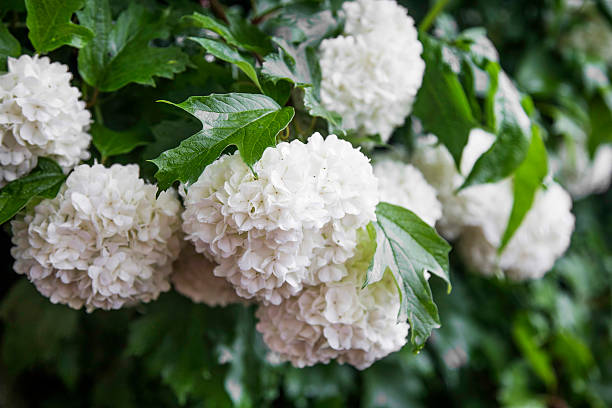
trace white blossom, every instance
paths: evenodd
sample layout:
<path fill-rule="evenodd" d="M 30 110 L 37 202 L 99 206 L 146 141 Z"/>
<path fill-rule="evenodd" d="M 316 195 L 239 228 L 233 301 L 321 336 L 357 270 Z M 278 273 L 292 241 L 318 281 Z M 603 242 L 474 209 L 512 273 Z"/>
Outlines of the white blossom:
<path fill-rule="evenodd" d="M 216 264 L 205 256 L 196 252 L 191 244 L 185 245 L 176 261 L 174 262 L 171 280 L 174 287 L 178 292 L 197 303 L 204 303 L 210 306 L 224 306 L 234 303 L 241 303 L 245 300 L 237 295 L 232 285 L 224 278 L 217 277 L 213 274 L 213 270 Z"/>
<path fill-rule="evenodd" d="M 500 213 L 498 218 L 483 219 L 483 225 L 470 227 L 464 230 L 458 243 L 458 248 L 465 261 L 479 272 L 490 276 L 501 270 L 509 278 L 513 280 L 537 279 L 541 277 L 553 267 L 554 263 L 568 248 L 574 227 L 574 217 L 571 211 L 572 201 L 568 193 L 555 182 L 538 192 L 532 207 L 516 232 L 500 256 L 496 254 L 511 211 Z M 501 189 L 508 190 L 507 195 L 511 196 L 510 184 L 496 184 Z"/>
<path fill-rule="evenodd" d="M 286 300 L 279 305 L 261 305 L 257 312 L 258 319 L 257 330 L 263 334 L 264 341 L 274 354 L 298 367 L 311 366 L 318 363 L 327 363 L 332 359 L 336 359 L 341 363 L 348 363 L 360 369 L 365 369 L 375 361 L 399 349 L 405 344 L 409 327 L 408 323 L 396 321 L 400 308 L 399 292 L 391 274 L 387 272 L 382 279 L 361 289 L 374 248 L 371 242 L 365 239 L 366 234 L 360 234 L 360 244 L 355 256 L 346 265 L 349 272 L 341 281 L 327 283 L 307 288 L 297 296 Z"/>
<path fill-rule="evenodd" d="M 405 9 L 392 0 L 357 0 L 343 4 L 346 21 L 343 35 L 332 39 L 326 39 L 320 44 L 321 90 L 321 99 L 324 107 L 341 115 L 344 127 L 368 135 L 379 134 L 384 141 L 388 140 L 394 128 L 404 123 L 406 116 L 410 114 L 415 97 L 421 85 L 425 67 L 424 61 L 421 59 L 422 45 L 419 41 L 414 22 Z"/>
<path fill-rule="evenodd" d="M 596 150 L 592 161 L 590 159 L 584 143 L 577 142 L 572 144 L 565 143 L 559 148 L 558 156 L 553 159 L 553 165 L 556 169 L 558 175 L 561 179 L 564 186 L 566 187 L 573 197 L 580 198 L 595 193 L 600 193 L 605 191 L 609 188 L 612 177 L 612 144 L 601 144 Z"/>
<path fill-rule="evenodd" d="M 55 198 L 44 200 L 12 222 L 14 248 L 10 251 L 15 260 L 14 269 L 17 273 L 25 274 L 41 293 L 53 302 L 66 304 L 73 308 L 86 307 L 89 312 L 96 308 L 114 309 L 156 299 L 160 292 L 170 290 L 169 277 L 173 262 L 180 250 L 180 220 L 179 216 L 180 204 L 174 192 L 164 192 L 156 199 L 156 186 L 147 184 L 138 177 L 138 165 L 114 165 L 109 168 L 97 164 L 92 166 L 80 165 L 71 173 Z"/>
<path fill-rule="evenodd" d="M 479 272 L 489 276 L 501 272 L 511 279 L 518 280 L 539 278 L 552 268 L 554 262 L 568 247 L 574 225 L 574 217 L 571 213 L 571 198 L 559 185 L 553 183 L 545 190 L 539 191 L 529 212 L 501 255 L 497 256 L 497 251 L 506 228 L 513 204 L 513 186 L 511 178 L 492 183 L 470 186 L 456 193 L 456 189 L 460 186 L 478 158 L 492 145 L 495 136 L 479 129 L 473 129 L 462 155 L 461 172 L 457 171 L 450 153 L 443 145 L 436 145 L 436 137 L 421 138 L 413 158 L 415 164 L 423 173 L 428 181 L 436 188 L 443 207 L 443 216 L 436 226 L 448 239 L 458 239 L 458 247 L 466 262 Z"/>
<path fill-rule="evenodd" d="M 428 184 L 421 172 L 414 166 L 389 158 L 385 158 L 375 160 L 373 167 L 375 176 L 378 177 L 380 200 L 404 207 L 412 211 L 430 225 L 435 226 L 436 222 L 442 217 L 442 204 L 437 200 L 436 191 L 432 186 Z"/>
<path fill-rule="evenodd" d="M 187 188 L 184 201 L 186 209 L 183 215 L 183 230 L 198 252 L 208 254 L 219 264 L 214 270 L 214 275 L 224 277 L 234 285 L 238 294 L 246 298 L 256 297 L 260 300 L 277 304 L 284 298 L 297 294 L 305 284 L 314 285 L 320 282 L 340 280 L 346 273 L 343 263 L 354 254 L 357 230 L 375 218 L 374 210 L 377 203 L 377 183 L 367 157 L 349 144 L 332 135 L 324 139 L 316 132 L 305 144 L 297 140 L 266 149 L 262 157 L 254 166 L 256 177 L 243 162 L 238 154 L 222 157 L 207 167 L 197 181 Z"/>
<path fill-rule="evenodd" d="M 26 174 L 36 166 L 38 157 L 43 156 L 55 159 L 65 172 L 77 165 L 80 161 L 89 157 L 88 148 L 91 138 L 87 132 L 90 122 L 90 114 L 81 100 L 79 90 L 69 84 L 72 76 L 65 65 L 55 62 L 51 63 L 48 57 L 22 55 L 17 59 L 8 57 L 8 72 L 0 77 L 0 186 Z"/>

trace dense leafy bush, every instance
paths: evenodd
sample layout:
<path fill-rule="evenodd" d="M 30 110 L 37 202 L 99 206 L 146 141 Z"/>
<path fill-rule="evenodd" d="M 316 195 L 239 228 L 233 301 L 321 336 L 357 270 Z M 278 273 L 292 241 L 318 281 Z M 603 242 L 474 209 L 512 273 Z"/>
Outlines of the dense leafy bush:
<path fill-rule="evenodd" d="M 464 0 L 412 1 L 254 0 L 250 2 L 167 0 L 5 0 L 0 6 L 0 212 L 5 269 L 0 288 L 0 405 L 12 407 L 269 406 L 467 406 L 548 407 L 612 405 L 612 194 L 609 189 L 612 172 L 612 4 L 603 0 Z"/>

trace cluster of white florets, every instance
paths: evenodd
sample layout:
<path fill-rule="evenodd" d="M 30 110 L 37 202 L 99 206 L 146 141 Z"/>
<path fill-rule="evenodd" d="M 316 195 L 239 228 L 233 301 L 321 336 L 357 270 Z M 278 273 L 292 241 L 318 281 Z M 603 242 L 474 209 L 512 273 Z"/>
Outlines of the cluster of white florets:
<path fill-rule="evenodd" d="M 184 200 L 183 227 L 187 239 L 193 242 L 198 253 L 206 253 L 218 263 L 214 270 L 216 276 L 224 277 L 233 284 L 240 296 L 278 304 L 285 298 L 297 294 L 304 286 L 343 279 L 347 272 L 344 264 L 354 253 L 357 231 L 375 218 L 374 210 L 377 203 L 377 182 L 367 157 L 349 144 L 332 135 L 324 139 L 316 132 L 305 144 L 297 140 L 266 149 L 262 157 L 253 167 L 256 177 L 237 154 L 222 157 L 207 167 L 196 183 L 187 187 Z"/>
<path fill-rule="evenodd" d="M 553 183 L 547 189 L 539 191 L 531 209 L 500 256 L 497 252 L 512 209 L 513 197 L 512 179 L 505 179 L 498 182 L 472 186 L 456 192 L 480 155 L 494 143 L 494 136 L 479 129 L 473 129 L 463 153 L 461 163 L 461 172 L 457 171 L 451 155 L 445 147 L 436 143 L 435 137 L 430 136 L 420 141 L 415 153 L 413 162 L 423 173 L 426 179 L 436 188 L 443 207 L 443 216 L 437 225 L 439 231 L 449 239 L 458 239 L 458 246 L 466 262 L 477 271 L 489 276 L 501 270 L 510 278 L 516 280 L 540 277 L 552 268 L 554 262 L 568 247 L 574 225 L 574 217 L 571 212 L 571 198 L 561 187 Z"/>
<path fill-rule="evenodd" d="M 430 225 L 435 227 L 436 222 L 442 217 L 442 206 L 437 197 L 436 191 L 425 179 L 422 173 L 415 166 L 386 157 L 381 159 L 377 159 L 373 165 L 374 171 L 374 175 L 378 178 L 379 186 L 379 196 L 381 201 L 404 207 L 412 211 L 424 221 Z"/>
<path fill-rule="evenodd" d="M 196 303 L 203 303 L 209 306 L 224 306 L 234 303 L 244 303 L 244 299 L 237 295 L 232 285 L 226 279 L 214 276 L 213 271 L 216 264 L 205 256 L 196 252 L 192 245 L 186 244 L 174 264 L 171 279 L 173 285 L 176 290 Z"/>
<path fill-rule="evenodd" d="M 422 82 L 425 64 L 421 58 L 422 48 L 414 22 L 405 9 L 392 0 L 359 0 L 352 2 L 344 2 L 343 7 L 346 18 L 344 35 L 323 41 L 320 46 L 321 88 L 321 103 L 328 109 L 342 115 L 344 127 L 368 135 L 379 134 L 384 141 L 388 140 L 394 128 L 402 124 L 411 111 L 414 100 Z"/>
<path fill-rule="evenodd" d="M 0 186 L 25 175 L 36 166 L 38 157 L 45 156 L 54 159 L 66 171 L 77 165 L 80 161 L 89 157 L 88 148 L 91 138 L 87 132 L 90 122 L 90 114 L 80 96 L 79 90 L 69 84 L 72 76 L 65 65 L 55 62 L 51 63 L 47 57 L 23 55 L 17 59 L 8 58 L 8 72 L 0 77 Z"/>
<path fill-rule="evenodd" d="M 261 305 L 257 312 L 258 322 L 257 330 L 261 332 L 268 347 L 283 360 L 289 361 L 297 367 L 311 366 L 317 363 L 327 363 L 333 358 L 342 363 L 347 363 L 364 370 L 375 361 L 399 349 L 405 344 L 409 327 L 408 323 L 396 321 L 400 308 L 400 296 L 396 285 L 391 274 L 387 272 L 381 280 L 370 284 L 362 289 L 369 263 L 375 247 L 364 232 L 360 236 L 360 244 L 355 257 L 346 263 L 348 274 L 340 281 L 307 288 L 298 295 L 283 302 L 279 305 Z"/>
<path fill-rule="evenodd" d="M 156 299 L 160 293 L 170 289 L 169 280 L 173 262 L 180 250 L 180 204 L 174 192 L 164 192 L 156 199 L 156 187 L 145 183 L 138 175 L 138 165 L 114 165 L 109 168 L 97 164 L 78 166 L 69 176 L 55 199 L 45 199 L 12 222 L 14 271 L 27 276 L 41 293 L 53 302 L 66 304 L 73 308 L 87 307 L 88 312 L 96 308 L 115 309 Z"/>
<path fill-rule="evenodd" d="M 574 217 L 571 212 L 572 202 L 568 193 L 556 183 L 552 183 L 538 192 L 531 209 L 500 256 L 497 252 L 510 214 L 510 210 L 498 213 L 496 218 L 483 219 L 481 225 L 469 227 L 464 229 L 458 242 L 458 249 L 466 263 L 484 275 L 493 275 L 501 271 L 509 278 L 516 281 L 540 278 L 553 267 L 554 263 L 568 248 L 574 227 Z M 511 203 L 512 195 L 511 185 L 499 184 L 500 195 L 504 195 Z"/>
<path fill-rule="evenodd" d="M 574 198 L 580 198 L 595 193 L 599 193 L 605 191 L 609 188 L 612 177 L 612 144 L 603 144 L 597 147 L 594 156 L 591 161 L 585 145 L 577 140 L 575 143 L 563 143 L 558 152 L 558 157 L 554 157 L 553 166 L 557 173 L 563 184 Z"/>

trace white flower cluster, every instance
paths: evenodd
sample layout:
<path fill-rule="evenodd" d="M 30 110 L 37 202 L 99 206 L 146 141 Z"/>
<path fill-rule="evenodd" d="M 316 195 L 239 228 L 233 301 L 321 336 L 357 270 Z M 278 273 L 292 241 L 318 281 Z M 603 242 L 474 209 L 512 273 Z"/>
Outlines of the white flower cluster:
<path fill-rule="evenodd" d="M 321 102 L 327 109 L 342 115 L 344 127 L 369 135 L 379 134 L 384 141 L 388 140 L 394 128 L 402 124 L 412 109 L 413 102 L 422 82 L 425 64 L 421 57 L 422 45 L 419 41 L 414 22 L 405 9 L 392 0 L 358 0 L 342 4 L 346 20 L 343 36 L 325 40 L 320 44 L 321 90 Z"/>
<path fill-rule="evenodd" d="M 90 114 L 80 96 L 79 90 L 69 84 L 72 76 L 65 65 L 56 62 L 52 63 L 45 57 L 23 55 L 17 59 L 8 58 L 8 73 L 0 76 L 0 186 L 18 178 L 29 172 L 36 166 L 38 157 L 45 156 L 54 159 L 66 171 L 77 165 L 80 161 L 89 157 L 88 148 L 91 138 L 87 132 L 90 122 Z"/>
<path fill-rule="evenodd" d="M 464 150 L 461 162 L 461 173 L 456 171 L 452 157 L 445 147 L 436 144 L 435 137 L 422 138 L 414 157 L 414 163 L 423 173 L 426 179 L 436 188 L 443 207 L 443 217 L 436 227 L 449 239 L 458 239 L 458 247 L 467 263 L 483 274 L 490 275 L 502 270 L 510 279 L 517 280 L 539 278 L 552 268 L 554 262 L 568 247 L 574 226 L 574 217 L 571 212 L 571 198 L 561 187 L 554 183 L 545 190 L 539 191 L 531 209 L 500 256 L 496 253 L 511 213 L 513 198 L 512 179 L 507 179 L 494 183 L 471 186 L 455 194 L 456 188 L 460 186 L 479 156 L 489 148 L 494 140 L 494 136 L 479 129 L 474 129 Z"/>
<path fill-rule="evenodd" d="M 485 275 L 493 275 L 501 269 L 508 278 L 516 281 L 540 278 L 553 267 L 554 263 L 568 248 L 574 227 L 574 217 L 571 212 L 572 201 L 568 193 L 556 183 L 552 183 L 544 190 L 540 190 L 537 194 L 532 207 L 500 257 L 497 252 L 511 211 L 497 213 L 497 218 L 483 219 L 481 225 L 465 228 L 458 242 L 458 249 L 466 263 Z M 499 184 L 500 196 L 504 195 L 512 202 L 511 184 L 503 183 Z"/>
<path fill-rule="evenodd" d="M 577 142 L 573 144 L 568 144 L 564 143 L 559 150 L 558 155 L 553 163 L 553 167 L 556 167 L 557 173 L 564 185 L 574 198 L 580 198 L 595 193 L 600 193 L 605 191 L 609 188 L 612 178 L 612 144 L 601 144 L 596 150 L 592 161 L 590 158 L 584 143 Z"/>
<path fill-rule="evenodd" d="M 243 303 L 244 299 L 240 298 L 236 293 L 232 285 L 224 278 L 217 277 L 212 273 L 216 263 L 206 258 L 204 255 L 196 253 L 192 245 L 189 244 L 184 247 L 176 261 L 174 262 L 171 280 L 175 289 L 180 293 L 197 303 L 204 303 L 210 306 L 224 306 L 234 303 Z"/>
<path fill-rule="evenodd" d="M 404 207 L 412 211 L 430 225 L 435 226 L 436 222 L 442 217 L 442 206 L 436 196 L 436 191 L 432 186 L 428 184 L 421 172 L 415 166 L 385 157 L 375 161 L 373 166 L 374 174 L 378 179 L 379 183 L 379 191 L 380 201 L 384 201 L 396 205 Z"/>
<path fill-rule="evenodd" d="M 406 342 L 409 325 L 404 322 L 397 322 L 397 317 L 400 310 L 400 299 L 398 290 L 391 274 L 387 273 L 380 281 L 372 283 L 365 288 L 361 289 L 374 247 L 364 232 L 360 237 L 359 247 L 354 258 L 347 262 L 348 274 L 340 281 L 307 288 L 297 296 L 287 300 L 279 305 L 261 305 L 256 313 L 259 320 L 257 327 L 269 348 L 283 360 L 287 360 L 297 367 L 311 366 L 321 362 L 326 363 L 335 358 L 341 363 L 348 363 L 360 369 L 365 369 L 375 361 L 401 348 Z"/>
<path fill-rule="evenodd" d="M 79 165 L 69 176 L 55 199 L 46 199 L 12 222 L 14 248 L 10 251 L 15 260 L 14 271 L 27 276 L 41 293 L 53 302 L 66 304 L 73 308 L 86 307 L 89 312 L 96 308 L 115 309 L 156 299 L 160 293 L 170 289 L 169 278 L 173 262 L 180 252 L 180 204 L 174 192 L 163 192 L 156 200 L 156 187 L 145 183 L 138 175 L 138 165 L 114 165 L 109 168 L 97 164 L 92 166 Z"/>
<path fill-rule="evenodd" d="M 211 256 L 218 265 L 213 271 L 216 276 L 224 277 L 233 284 L 238 294 L 247 299 L 255 297 L 266 303 L 279 304 L 283 299 L 296 294 L 306 285 L 341 280 L 347 273 L 344 263 L 353 255 L 357 240 L 357 231 L 375 218 L 374 210 L 377 203 L 377 182 L 368 158 L 348 143 L 332 135 L 324 139 L 316 132 L 305 144 L 297 140 L 266 149 L 262 157 L 254 166 L 256 177 L 237 154 L 222 157 L 207 167 L 197 181 L 187 188 L 184 201 L 183 228 L 187 239 L 193 242 L 197 251 Z"/>

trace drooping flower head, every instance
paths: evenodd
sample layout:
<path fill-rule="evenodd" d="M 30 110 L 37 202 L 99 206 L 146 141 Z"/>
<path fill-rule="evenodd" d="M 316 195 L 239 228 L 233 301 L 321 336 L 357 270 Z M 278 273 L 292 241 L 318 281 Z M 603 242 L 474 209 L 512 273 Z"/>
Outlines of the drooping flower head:
<path fill-rule="evenodd" d="M 88 148 L 91 138 L 87 132 L 90 122 L 90 114 L 81 100 L 79 90 L 70 85 L 71 75 L 66 65 L 51 61 L 45 57 L 23 55 L 17 59 L 8 58 L 8 72 L 0 77 L 0 186 L 24 175 L 36 166 L 38 157 L 45 156 L 54 159 L 66 171 L 77 165 L 80 161 L 89 157 Z"/>
<path fill-rule="evenodd" d="M 109 168 L 97 164 L 92 166 L 80 165 L 69 176 L 55 199 L 46 199 L 12 221 L 14 269 L 17 273 L 25 274 L 41 293 L 55 303 L 61 303 L 77 309 L 85 306 L 89 312 L 95 308 L 114 309 L 156 299 L 160 292 L 170 290 L 169 279 L 173 262 L 180 250 L 180 220 L 179 216 L 180 204 L 174 192 L 163 192 L 156 200 L 156 187 L 148 184 L 138 177 L 138 165 L 115 165 Z"/>
<path fill-rule="evenodd" d="M 471 186 L 456 192 L 480 155 L 486 151 L 494 141 L 494 136 L 479 129 L 473 129 L 463 153 L 461 163 L 461 172 L 457 171 L 451 156 L 447 149 L 430 138 L 421 142 L 417 148 L 413 163 L 423 172 L 428 181 L 436 187 L 443 207 L 443 216 L 436 226 L 448 239 L 458 239 L 458 247 L 466 262 L 476 271 L 486 275 L 502 272 L 511 279 L 518 280 L 539 278 L 551 269 L 555 261 L 568 247 L 574 226 L 574 217 L 571 212 L 571 198 L 560 186 L 554 183 L 544 190 L 539 191 L 529 212 L 501 255 L 497 253 L 512 210 L 513 196 L 513 186 L 511 178 L 492 183 Z"/>
<path fill-rule="evenodd" d="M 591 160 L 584 144 L 578 141 L 575 144 L 563 143 L 558 152 L 558 157 L 554 157 L 553 164 L 562 183 L 566 187 L 573 197 L 578 198 L 584 197 L 594 193 L 600 193 L 605 191 L 609 188 L 612 178 L 612 144 L 601 144 L 596 150 L 594 156 Z"/>
<path fill-rule="evenodd" d="M 186 244 L 174 264 L 171 279 L 174 288 L 180 293 L 197 303 L 203 303 L 209 306 L 224 306 L 234 303 L 241 303 L 245 300 L 237 295 L 232 285 L 225 278 L 217 277 L 213 274 L 215 263 L 207 258 L 203 255 L 196 252 L 191 244 Z"/>
<path fill-rule="evenodd" d="M 405 344 L 409 327 L 408 323 L 396 321 L 400 308 L 400 295 L 391 273 L 386 273 L 381 280 L 370 284 L 362 290 L 363 282 L 375 247 L 363 230 L 355 256 L 346 263 L 348 274 L 339 282 L 324 283 L 318 286 L 307 288 L 297 296 L 286 300 L 279 305 L 261 305 L 257 312 L 258 319 L 257 330 L 261 332 L 268 347 L 284 361 L 289 361 L 295 366 L 300 367 L 311 366 L 318 363 L 327 363 L 334 358 L 341 363 L 348 363 L 360 369 L 365 369 L 377 360 L 399 349 Z"/>
<path fill-rule="evenodd" d="M 414 22 L 405 9 L 392 0 L 358 0 L 351 2 L 345 2 L 342 7 L 346 16 L 344 35 L 323 41 L 320 46 L 321 88 L 321 99 L 324 106 L 342 116 L 344 127 L 369 135 L 379 134 L 384 141 L 388 140 L 394 128 L 403 124 L 406 117 L 412 110 L 412 105 L 422 82 L 425 66 L 424 62 L 421 58 L 422 45 L 418 40 Z"/>
<path fill-rule="evenodd" d="M 219 264 L 214 270 L 215 275 L 224 277 L 234 285 L 239 295 L 277 304 L 284 298 L 297 294 L 305 284 L 315 285 L 322 281 L 338 281 L 347 273 L 342 264 L 354 254 L 357 230 L 373 220 L 377 197 L 377 184 L 368 158 L 348 143 L 332 135 L 324 139 L 316 132 L 305 144 L 297 140 L 266 149 L 262 157 L 254 166 L 255 176 L 237 154 L 222 157 L 205 169 L 198 181 L 187 187 L 184 201 L 186 209 L 183 215 L 183 230 L 198 252 L 208 254 Z"/>
<path fill-rule="evenodd" d="M 497 252 L 511 211 L 500 212 L 496 218 L 483 219 L 481 225 L 464 228 L 458 243 L 459 250 L 467 264 L 480 273 L 490 276 L 501 271 L 509 278 L 516 281 L 540 278 L 552 268 L 555 262 L 568 248 L 574 228 L 575 218 L 571 212 L 572 202 L 568 193 L 556 183 L 552 183 L 545 189 L 538 191 L 532 207 L 516 232 L 500 256 Z M 505 190 L 505 196 L 512 197 L 511 184 L 497 184 L 500 190 Z"/>

